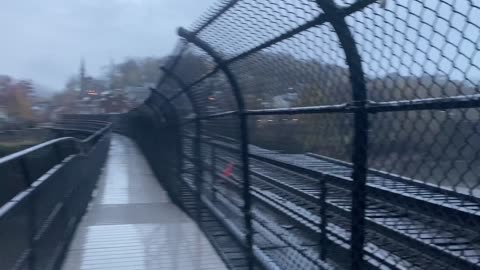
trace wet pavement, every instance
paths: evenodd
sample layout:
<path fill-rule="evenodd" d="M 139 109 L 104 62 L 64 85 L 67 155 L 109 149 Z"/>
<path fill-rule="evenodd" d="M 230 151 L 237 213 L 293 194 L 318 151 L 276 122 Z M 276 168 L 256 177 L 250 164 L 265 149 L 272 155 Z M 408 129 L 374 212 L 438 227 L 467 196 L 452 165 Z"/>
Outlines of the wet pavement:
<path fill-rule="evenodd" d="M 73 240 L 70 246 L 62 270 L 111 270 L 150 270 L 157 269 L 200 270 L 227 269 L 222 261 L 206 238 L 193 221 L 170 201 L 167 195 L 153 175 L 146 161 L 132 141 L 124 136 L 113 135 L 109 156 L 89 210 L 78 227 Z"/>

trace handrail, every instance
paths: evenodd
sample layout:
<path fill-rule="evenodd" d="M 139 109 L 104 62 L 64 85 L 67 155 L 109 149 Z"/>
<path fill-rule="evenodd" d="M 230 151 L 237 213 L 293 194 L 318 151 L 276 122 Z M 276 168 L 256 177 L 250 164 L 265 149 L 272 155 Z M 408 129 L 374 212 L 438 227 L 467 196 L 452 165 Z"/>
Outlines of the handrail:
<path fill-rule="evenodd" d="M 6 176 L 5 187 L 0 194 L 0 229 L 2 240 L 15 243 L 11 246 L 0 247 L 1 269 L 40 269 L 51 270 L 60 269 L 64 257 L 76 227 L 87 209 L 90 198 L 101 173 L 101 169 L 107 157 L 109 145 L 109 132 L 113 124 L 106 121 L 104 125 L 89 133 L 87 138 L 62 137 L 45 142 L 7 156 L 0 159 L 0 167 Z M 35 153 L 45 148 L 45 152 Z"/>
<path fill-rule="evenodd" d="M 94 138 L 102 134 L 111 127 L 111 123 L 105 122 L 109 124 L 104 127 L 98 130 L 94 133 L 88 137 L 82 140 L 72 137 L 63 137 L 55 139 L 39 144 L 33 146 L 28 148 L 11 154 L 4 157 L 0 158 L 0 165 L 17 159 L 34 152 L 45 147 L 67 141 L 73 141 L 79 144 L 85 144 Z"/>
<path fill-rule="evenodd" d="M 13 161 L 26 155 L 34 152 L 45 147 L 56 144 L 60 142 L 75 140 L 77 138 L 71 137 L 60 137 L 62 138 L 53 139 L 43 143 L 38 144 L 33 146 L 19 151 L 0 158 L 0 166 L 5 163 L 12 161 Z"/>

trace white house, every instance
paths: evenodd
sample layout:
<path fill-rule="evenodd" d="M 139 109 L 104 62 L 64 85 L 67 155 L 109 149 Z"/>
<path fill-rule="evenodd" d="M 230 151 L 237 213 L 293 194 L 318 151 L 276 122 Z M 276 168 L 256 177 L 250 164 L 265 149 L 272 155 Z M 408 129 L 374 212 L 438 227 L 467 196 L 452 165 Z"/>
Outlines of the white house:
<path fill-rule="evenodd" d="M 7 107 L 1 106 L 0 107 L 0 122 L 8 122 L 9 119 L 8 114 L 6 108 Z"/>
<path fill-rule="evenodd" d="M 273 101 L 272 104 L 274 108 L 287 108 L 292 106 L 294 102 L 298 99 L 298 93 L 285 93 L 287 94 L 278 95 L 273 97 L 272 100 Z"/>

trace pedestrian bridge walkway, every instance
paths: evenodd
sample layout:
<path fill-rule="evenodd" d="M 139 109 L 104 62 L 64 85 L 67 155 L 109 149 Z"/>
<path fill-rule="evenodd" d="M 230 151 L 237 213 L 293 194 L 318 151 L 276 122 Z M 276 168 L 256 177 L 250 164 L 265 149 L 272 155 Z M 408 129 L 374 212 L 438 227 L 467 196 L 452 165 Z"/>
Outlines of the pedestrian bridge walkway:
<path fill-rule="evenodd" d="M 87 213 L 79 224 L 69 248 L 62 270 L 91 270 L 110 269 L 115 270 L 190 269 L 227 269 L 209 242 L 194 222 L 176 206 L 170 202 L 167 194 L 158 183 L 142 154 L 133 142 L 126 137 L 115 134 L 112 138 L 107 160 L 92 201 Z"/>
<path fill-rule="evenodd" d="M 43 124 L 56 138 L 0 159 L 0 270 L 157 269 L 308 270 L 480 270 L 480 49 L 480 1 L 462 0 L 419 1 L 332 0 L 260 1 L 222 0 L 189 28 L 178 28 L 179 40 L 172 54 L 162 57 L 159 78 L 144 101 L 126 112 L 123 104 L 140 92 L 108 89 L 114 99 L 102 95 L 86 97 L 83 92 L 69 96 L 67 104 L 51 111 L 55 122 Z M 150 69 L 139 66 L 137 77 L 151 85 Z M 132 85 L 133 81 L 127 78 L 121 84 Z"/>

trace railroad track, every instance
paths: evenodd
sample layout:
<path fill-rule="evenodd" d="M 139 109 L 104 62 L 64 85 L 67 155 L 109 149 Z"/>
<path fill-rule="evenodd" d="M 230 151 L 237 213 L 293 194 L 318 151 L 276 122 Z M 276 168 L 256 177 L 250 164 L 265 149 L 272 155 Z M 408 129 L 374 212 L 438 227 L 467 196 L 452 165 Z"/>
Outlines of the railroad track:
<path fill-rule="evenodd" d="M 252 168 L 252 179 L 254 194 L 256 198 L 261 198 L 273 205 L 281 205 L 291 210 L 284 213 L 291 216 L 300 216 L 303 223 L 302 230 L 308 230 L 315 231 L 314 228 L 319 228 L 322 220 L 318 218 L 318 204 L 320 200 L 319 194 L 312 191 L 319 190 L 318 183 L 311 183 L 308 185 L 304 183 L 300 186 L 298 181 L 294 183 L 286 183 L 285 179 L 279 178 L 273 178 L 265 174 L 265 168 L 261 167 L 262 173 L 257 173 L 256 168 Z M 388 267 L 388 269 L 429 269 L 433 266 L 437 269 L 447 269 L 446 264 L 439 263 L 415 250 L 391 240 L 390 241 L 380 233 L 375 230 L 368 228 L 366 250 L 367 261 L 372 269 L 376 266 Z M 337 239 L 337 241 L 330 241 L 329 247 L 333 249 L 331 245 L 344 246 L 348 245 L 350 234 L 349 210 L 348 191 L 335 189 L 328 187 L 327 200 L 326 205 L 328 209 L 326 221 L 327 225 L 326 229 L 329 237 Z M 380 211 L 376 215 L 387 216 L 385 209 L 376 208 Z M 284 174 L 284 177 L 295 180 L 293 175 Z M 387 217 L 392 217 L 399 214 L 389 212 Z M 283 173 L 281 170 L 274 173 Z M 345 258 L 338 258 L 336 259 L 345 260 Z M 221 165 L 227 164 L 227 161 Z M 236 180 L 240 184 L 240 180 Z M 338 252 L 330 252 L 335 254 Z"/>
<path fill-rule="evenodd" d="M 298 235 L 294 238 L 290 237 L 285 237 L 298 220 L 292 220 L 285 213 L 285 209 L 279 209 L 278 204 L 271 205 L 267 204 L 255 194 L 255 206 L 252 211 L 253 223 L 253 228 L 255 232 L 254 241 L 254 249 L 258 250 L 266 263 L 264 265 L 265 269 L 335 269 L 319 260 L 315 252 L 312 252 L 315 247 L 312 239 L 316 239 L 311 233 L 302 229 L 303 235 Z M 215 212 L 222 213 L 219 218 L 233 225 L 233 229 L 236 233 L 240 242 L 246 237 L 244 233 L 245 229 L 242 209 L 241 184 L 239 181 L 228 181 L 228 184 L 223 185 L 215 190 L 215 195 L 210 192 L 204 192 L 204 196 L 209 198 L 204 200 L 205 205 Z M 192 190 L 195 189 L 194 173 L 188 169 L 183 172 L 183 180 L 189 185 Z M 189 168 L 193 167 L 192 163 L 188 161 L 184 164 Z M 295 262 L 292 266 L 290 259 L 285 257 L 295 257 Z M 308 246 L 301 245 L 307 241 Z M 211 183 L 211 178 L 206 180 Z"/>
<path fill-rule="evenodd" d="M 470 227 L 476 223 L 475 200 L 463 195 L 440 191 L 434 187 L 422 185 L 416 182 L 410 183 L 399 177 L 375 171 L 369 175 L 369 192 L 366 214 L 367 236 L 366 255 L 372 266 L 379 264 L 391 269 L 479 269 L 480 245 L 477 232 Z M 251 151 L 251 172 L 256 200 L 270 198 L 269 206 L 286 202 L 295 210 L 290 212 L 302 213 L 302 220 L 306 225 L 303 229 L 315 227 L 319 229 L 318 212 L 311 209 L 317 209 L 320 199 L 319 178 L 324 179 L 326 184 L 326 204 L 328 211 L 327 224 L 334 224 L 338 228 L 332 229 L 327 227 L 330 236 L 332 231 L 341 232 L 341 237 L 348 240 L 350 225 L 350 182 L 351 167 L 346 163 L 311 154 L 301 155 L 283 154 L 252 146 Z M 229 142 L 215 142 L 218 153 L 217 170 L 232 162 L 239 162 L 234 149 Z M 448 221 L 442 216 L 437 216 L 438 210 L 468 218 Z M 240 179 L 235 174 L 231 179 Z M 437 210 L 429 214 L 430 209 Z M 271 198 L 277 198 L 276 203 Z"/>

